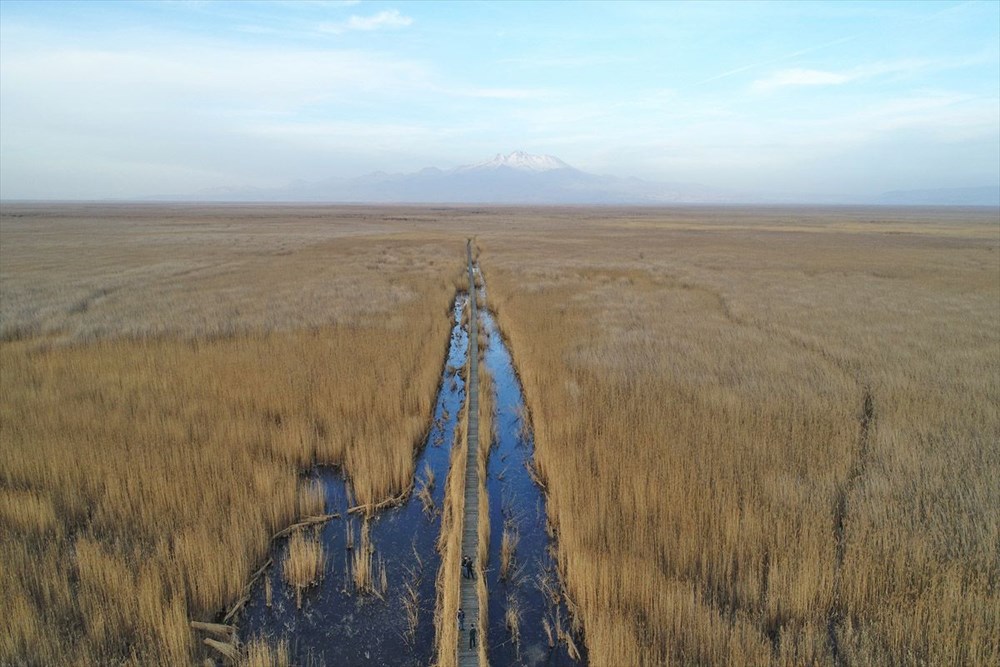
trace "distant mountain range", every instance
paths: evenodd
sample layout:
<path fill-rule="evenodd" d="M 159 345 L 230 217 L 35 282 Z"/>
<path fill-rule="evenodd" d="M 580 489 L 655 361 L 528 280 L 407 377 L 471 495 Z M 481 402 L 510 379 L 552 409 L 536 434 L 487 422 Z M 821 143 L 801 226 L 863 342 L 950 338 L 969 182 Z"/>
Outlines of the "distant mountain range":
<path fill-rule="evenodd" d="M 498 154 L 490 160 L 445 170 L 429 167 L 416 172 L 392 174 L 377 172 L 353 178 L 333 178 L 312 182 L 299 180 L 281 188 L 214 188 L 187 195 L 153 196 L 149 200 L 224 202 L 431 203 L 629 205 L 772 203 L 803 203 L 803 198 L 776 196 L 754 196 L 692 183 L 657 183 L 634 178 L 621 178 L 591 174 L 574 168 L 556 157 L 515 151 L 506 155 Z M 972 205 L 1000 205 L 999 187 L 952 190 L 931 190 L 887 193 L 876 200 L 861 201 L 832 197 L 804 198 L 806 202 L 838 204 L 854 203 Z"/>
<path fill-rule="evenodd" d="M 1000 207 L 1000 187 L 976 187 L 974 188 L 958 188 L 936 189 L 893 191 L 884 193 L 878 198 L 876 203 L 888 205 L 923 205 L 960 206 L 977 206 Z"/>

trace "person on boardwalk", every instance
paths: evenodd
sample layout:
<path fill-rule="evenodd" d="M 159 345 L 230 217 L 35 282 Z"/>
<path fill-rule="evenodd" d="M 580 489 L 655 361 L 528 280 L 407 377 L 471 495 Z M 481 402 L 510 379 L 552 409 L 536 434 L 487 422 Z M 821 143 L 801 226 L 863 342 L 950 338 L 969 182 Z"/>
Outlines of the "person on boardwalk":
<path fill-rule="evenodd" d="M 468 563 L 470 557 L 463 555 L 461 560 L 462 572 L 462 578 L 468 578 Z"/>
<path fill-rule="evenodd" d="M 457 614 L 458 626 L 460 631 L 464 630 L 464 623 L 465 613 L 463 609 L 459 608 Z"/>
<path fill-rule="evenodd" d="M 477 643 L 476 640 L 477 634 L 477 630 L 474 622 L 470 625 L 469 636 L 469 649 L 476 648 Z"/>

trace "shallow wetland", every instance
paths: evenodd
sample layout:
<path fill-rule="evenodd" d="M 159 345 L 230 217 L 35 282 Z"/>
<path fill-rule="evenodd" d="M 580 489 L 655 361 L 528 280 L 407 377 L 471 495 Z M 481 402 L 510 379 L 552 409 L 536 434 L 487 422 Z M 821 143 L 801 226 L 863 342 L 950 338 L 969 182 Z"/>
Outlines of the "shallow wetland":
<path fill-rule="evenodd" d="M 356 551 L 363 549 L 364 512 L 350 512 L 349 483 L 336 468 L 316 467 L 307 476 L 320 482 L 325 492 L 325 513 L 340 515 L 317 530 L 326 556 L 322 580 L 300 594 L 282 579 L 282 566 L 288 555 L 288 539 L 278 539 L 271 550 L 272 564 L 253 587 L 250 599 L 236 620 L 244 642 L 259 636 L 274 644 L 286 638 L 294 663 L 370 665 L 427 665 L 433 655 L 435 580 L 440 561 L 436 548 L 444 486 L 459 413 L 465 398 L 465 383 L 461 375 L 467 355 L 468 337 L 460 322 L 466 296 L 457 296 L 448 355 L 434 409 L 433 421 L 416 461 L 414 488 L 400 505 L 375 512 L 367 519 L 371 548 L 372 590 L 357 590 L 353 574 Z M 427 510 L 419 492 L 425 485 L 435 508 Z M 411 627 L 409 613 L 415 612 L 416 624 Z"/>

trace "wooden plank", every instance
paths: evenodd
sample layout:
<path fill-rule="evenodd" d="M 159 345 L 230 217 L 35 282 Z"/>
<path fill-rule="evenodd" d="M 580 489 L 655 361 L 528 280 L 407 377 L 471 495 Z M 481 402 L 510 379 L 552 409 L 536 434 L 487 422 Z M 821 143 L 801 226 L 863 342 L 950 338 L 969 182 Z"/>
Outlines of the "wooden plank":
<path fill-rule="evenodd" d="M 468 393 L 469 403 L 467 425 L 467 437 L 468 449 L 466 465 L 465 494 L 465 506 L 463 518 L 462 545 L 462 554 L 475 560 L 478 550 L 478 525 L 479 489 L 478 466 L 478 355 L 478 316 L 475 284 L 471 252 L 471 240 L 467 244 L 469 287 L 471 312 L 469 337 L 470 373 L 468 380 Z M 474 623 L 478 623 L 480 601 L 477 594 L 476 580 L 462 577 L 461 581 L 460 604 L 465 613 L 466 630 L 458 634 L 458 663 L 460 667 L 480 667 L 478 650 L 469 648 L 469 628 Z M 477 627 L 477 641 L 483 641 L 483 630 Z"/>

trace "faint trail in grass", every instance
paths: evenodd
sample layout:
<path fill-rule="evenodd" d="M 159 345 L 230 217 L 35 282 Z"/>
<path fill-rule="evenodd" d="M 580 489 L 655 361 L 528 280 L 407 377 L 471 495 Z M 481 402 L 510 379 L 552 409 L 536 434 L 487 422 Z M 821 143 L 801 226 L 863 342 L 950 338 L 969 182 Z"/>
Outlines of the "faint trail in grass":
<path fill-rule="evenodd" d="M 869 457 L 871 432 L 875 416 L 874 402 L 870 387 L 864 389 L 862 411 L 859 420 L 859 436 L 851 468 L 847 478 L 838 492 L 834 509 L 834 533 L 836 544 L 834 571 L 834 593 L 827 624 L 828 642 L 835 665 L 842 665 L 843 661 L 837 633 L 838 628 L 843 624 L 845 615 L 842 597 L 842 574 L 846 545 L 845 525 L 848 508 L 848 499 L 859 483 L 865 471 Z"/>

